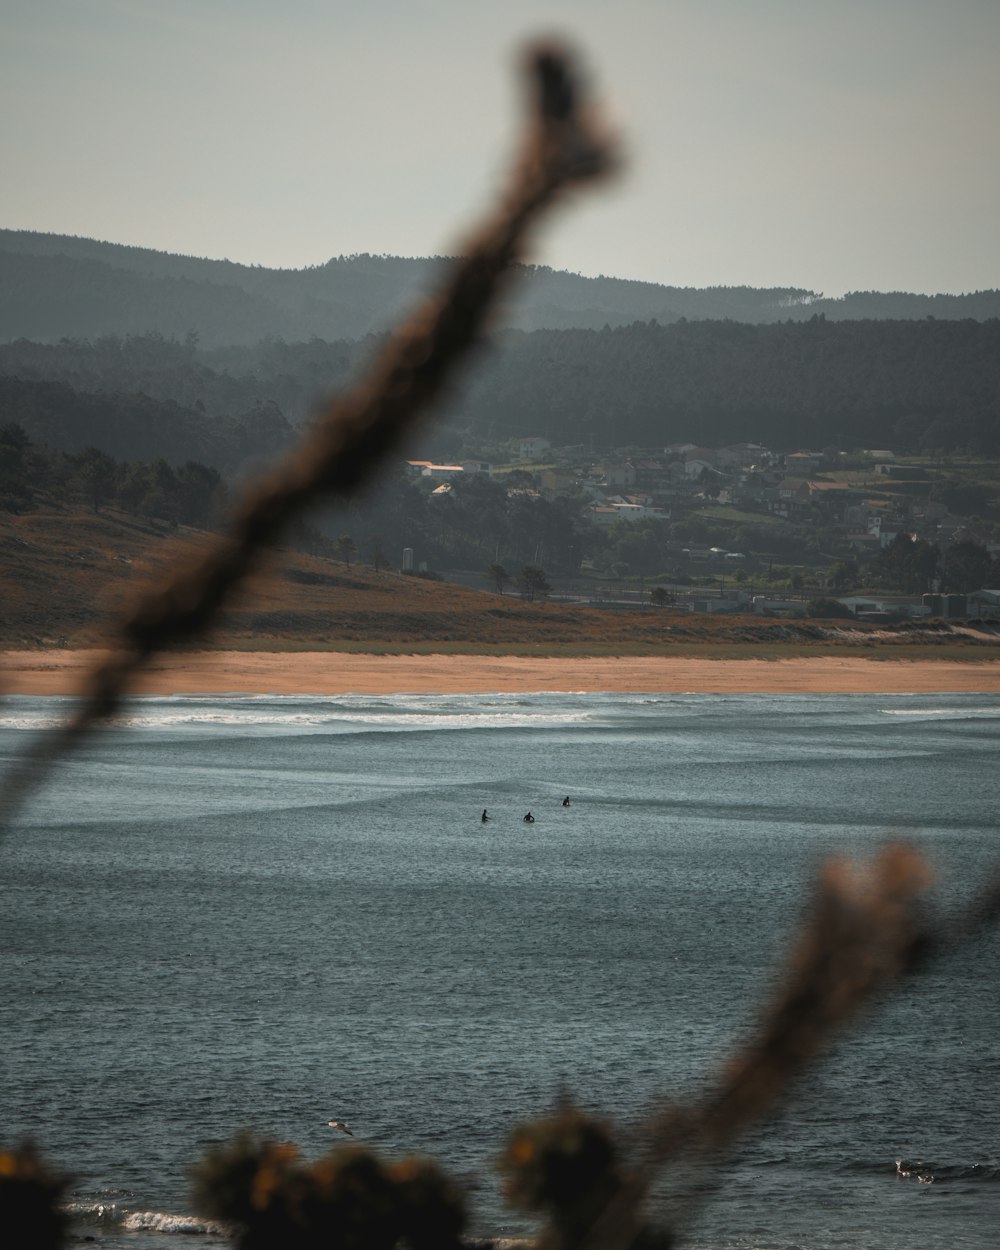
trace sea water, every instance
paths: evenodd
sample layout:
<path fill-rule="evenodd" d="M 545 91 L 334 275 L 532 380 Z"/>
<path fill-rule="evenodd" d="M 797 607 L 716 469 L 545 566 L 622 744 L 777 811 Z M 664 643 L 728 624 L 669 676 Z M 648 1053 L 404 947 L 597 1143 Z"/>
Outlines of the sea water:
<path fill-rule="evenodd" d="M 141 698 L 60 766 L 0 845 L 0 1052 L 3 1072 L 0 1142 L 30 1137 L 72 1180 L 70 1198 L 85 1234 L 105 1246 L 168 1247 L 193 1228 L 207 1247 L 225 1244 L 191 1208 L 188 1168 L 210 1146 L 245 1128 L 297 1144 L 312 1158 L 331 1146 L 333 1117 L 389 1158 L 416 1152 L 433 1156 L 467 1186 L 475 1233 L 529 1237 L 533 1223 L 503 1206 L 495 1160 L 513 1126 L 550 1108 L 563 1093 L 628 1128 L 664 1099 L 696 1099 L 753 1026 L 803 915 L 818 866 L 832 852 L 870 858 L 887 839 L 906 838 L 931 860 L 941 906 L 960 908 L 1000 859 L 1000 697 L 988 696 L 541 695 L 477 696 Z M 1000 1232 L 1000 941 L 987 934 L 902 987 L 800 1083 L 793 1098 L 717 1168 L 709 1200 L 685 1233 L 688 1247 L 832 1250 L 995 1250 Z M 0 762 L 6 764 L 67 707 L 60 699 L 8 698 L 0 707 Z"/>

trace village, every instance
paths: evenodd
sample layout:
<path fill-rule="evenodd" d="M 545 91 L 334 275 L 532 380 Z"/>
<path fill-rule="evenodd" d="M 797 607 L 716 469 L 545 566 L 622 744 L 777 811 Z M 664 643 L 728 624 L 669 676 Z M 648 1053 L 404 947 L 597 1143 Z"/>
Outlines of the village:
<path fill-rule="evenodd" d="M 405 469 L 434 499 L 446 500 L 468 477 L 479 474 L 506 485 L 509 498 L 574 501 L 579 525 L 595 530 L 595 547 L 639 529 L 648 537 L 645 559 L 607 563 L 582 560 L 579 577 L 558 577 L 549 597 L 626 608 L 652 603 L 699 612 L 757 613 L 774 616 L 851 615 L 868 620 L 930 617 L 1000 619 L 1000 527 L 995 518 L 997 465 L 902 454 L 885 448 L 844 451 L 837 448 L 777 450 L 753 442 L 715 448 L 682 442 L 654 449 L 627 448 L 601 457 L 583 446 L 554 446 L 542 436 L 512 441 L 505 460 L 463 459 L 455 464 L 411 459 Z M 471 581 L 458 570 L 448 580 Z"/>

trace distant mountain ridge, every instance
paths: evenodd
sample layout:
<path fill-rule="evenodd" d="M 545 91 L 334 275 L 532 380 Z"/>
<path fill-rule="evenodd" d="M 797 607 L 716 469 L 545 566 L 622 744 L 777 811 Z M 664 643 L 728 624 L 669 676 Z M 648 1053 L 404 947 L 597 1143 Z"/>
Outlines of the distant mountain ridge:
<path fill-rule="evenodd" d="M 0 229 L 0 343 L 23 339 L 52 343 L 61 339 L 156 333 L 180 339 L 193 332 L 205 347 L 252 344 L 270 338 L 292 342 L 312 339 L 355 340 L 383 331 L 431 285 L 444 260 L 364 255 L 333 258 L 324 264 L 297 270 L 279 270 L 179 255 L 80 237 Z M 925 318 L 986 320 L 1000 317 L 1000 290 L 954 295 L 858 292 L 833 300 L 805 289 L 732 287 L 685 288 L 607 277 L 594 278 L 528 265 L 525 278 L 497 319 L 498 326 L 527 330 L 599 329 L 652 321 L 721 320 L 755 323 L 807 320 L 818 314 L 832 320 Z"/>

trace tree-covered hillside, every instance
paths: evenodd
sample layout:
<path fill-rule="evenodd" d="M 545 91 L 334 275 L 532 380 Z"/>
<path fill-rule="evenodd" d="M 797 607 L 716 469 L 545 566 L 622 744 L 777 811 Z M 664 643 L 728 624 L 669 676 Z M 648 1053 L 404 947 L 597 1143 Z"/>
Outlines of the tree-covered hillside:
<path fill-rule="evenodd" d="M 386 329 L 432 283 L 444 261 L 367 255 L 341 256 L 302 270 L 281 270 L 175 255 L 83 238 L 0 229 L 0 342 L 26 337 L 50 342 L 65 338 L 155 333 L 180 337 L 195 331 L 205 346 L 251 344 L 269 336 L 288 340 L 355 339 Z M 617 327 L 652 319 L 668 324 L 681 319 L 729 319 L 752 323 L 805 320 L 818 312 L 831 319 L 991 318 L 1000 315 L 1000 292 L 927 296 L 899 293 L 858 292 L 836 300 L 799 288 L 758 289 L 746 287 L 683 288 L 607 277 L 591 278 L 530 265 L 495 324 L 525 330 Z"/>
<path fill-rule="evenodd" d="M 1000 449 L 1000 321 L 830 322 L 818 317 L 807 322 L 757 326 L 727 322 L 634 325 L 612 330 L 507 334 L 470 381 L 452 408 L 478 431 L 493 438 L 540 434 L 557 444 L 592 443 L 597 446 L 651 446 L 683 440 L 710 446 L 745 440 L 778 447 L 873 446 L 994 452 Z"/>
<path fill-rule="evenodd" d="M 1000 320 L 831 322 L 815 317 L 807 322 L 757 326 L 725 321 L 642 323 L 610 330 L 506 332 L 485 349 L 435 428 L 442 454 L 458 454 L 463 443 L 496 443 L 526 435 L 542 435 L 558 445 L 653 447 L 683 441 L 714 446 L 743 440 L 775 447 L 890 447 L 901 451 L 956 450 L 988 455 L 1000 451 Z M 262 342 L 255 346 L 202 350 L 194 343 L 147 336 L 42 344 L 23 341 L 0 346 L 3 420 L 20 422 L 31 435 L 71 451 L 91 443 L 127 459 L 162 455 L 175 464 L 192 458 L 231 467 L 255 455 L 270 455 L 288 439 L 289 427 L 308 419 L 321 397 L 345 388 L 372 351 L 373 342 Z M 429 435 L 421 448 L 432 455 Z"/>
<path fill-rule="evenodd" d="M 17 424 L 34 440 L 61 452 L 75 453 L 91 446 L 122 460 L 154 460 L 161 457 L 175 466 L 194 459 L 238 476 L 287 447 L 293 438 L 290 427 L 275 405 L 260 403 L 234 413 L 209 416 L 201 406 L 185 407 L 169 399 L 156 399 L 142 392 L 82 391 L 62 382 L 36 381 L 0 375 L 0 425 Z"/>

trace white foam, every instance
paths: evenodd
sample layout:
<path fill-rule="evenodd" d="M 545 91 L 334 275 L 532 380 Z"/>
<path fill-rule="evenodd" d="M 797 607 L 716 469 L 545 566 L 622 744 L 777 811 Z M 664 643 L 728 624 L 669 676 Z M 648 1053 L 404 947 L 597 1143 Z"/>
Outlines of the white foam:
<path fill-rule="evenodd" d="M 130 701 L 129 709 L 101 728 L 151 731 L 237 727 L 250 731 L 313 730 L 338 733 L 381 732 L 434 729 L 443 730 L 550 727 L 591 722 L 595 716 L 587 710 L 542 711 L 498 706 L 471 707 L 458 705 L 403 707 L 369 703 L 358 705 L 327 703 L 304 707 L 299 699 L 296 708 L 269 707 L 267 703 L 228 706 L 224 700 L 208 706 L 146 705 Z M 54 728 L 63 723 L 59 716 L 38 714 L 0 716 L 0 729 L 35 731 Z"/>
<path fill-rule="evenodd" d="M 122 1228 L 131 1231 L 152 1231 L 198 1235 L 225 1235 L 230 1231 L 223 1225 L 194 1217 L 155 1212 L 134 1212 L 127 1215 L 122 1222 Z"/>

